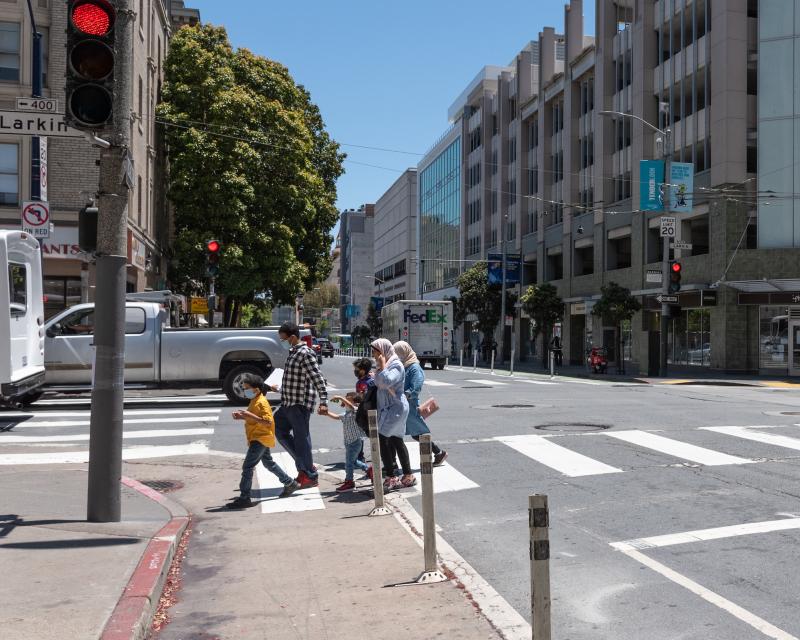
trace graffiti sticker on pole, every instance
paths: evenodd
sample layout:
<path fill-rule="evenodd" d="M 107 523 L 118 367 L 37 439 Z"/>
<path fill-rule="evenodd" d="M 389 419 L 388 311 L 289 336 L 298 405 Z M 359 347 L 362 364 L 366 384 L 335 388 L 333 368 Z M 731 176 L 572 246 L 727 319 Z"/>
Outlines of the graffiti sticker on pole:
<path fill-rule="evenodd" d="M 44 239 L 49 238 L 50 232 L 50 211 L 48 202 L 38 201 L 25 201 L 23 205 L 21 218 L 23 231 L 38 239 Z"/>

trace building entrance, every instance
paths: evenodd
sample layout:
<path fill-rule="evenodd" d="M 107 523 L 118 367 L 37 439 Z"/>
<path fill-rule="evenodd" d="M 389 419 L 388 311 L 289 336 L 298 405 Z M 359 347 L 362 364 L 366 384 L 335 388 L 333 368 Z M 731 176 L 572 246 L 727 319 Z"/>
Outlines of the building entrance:
<path fill-rule="evenodd" d="M 790 341 L 789 352 L 790 356 L 789 361 L 789 376 L 800 376 L 800 312 L 794 312 L 790 318 L 789 323 L 789 335 Z M 796 314 L 797 317 L 792 317 Z"/>

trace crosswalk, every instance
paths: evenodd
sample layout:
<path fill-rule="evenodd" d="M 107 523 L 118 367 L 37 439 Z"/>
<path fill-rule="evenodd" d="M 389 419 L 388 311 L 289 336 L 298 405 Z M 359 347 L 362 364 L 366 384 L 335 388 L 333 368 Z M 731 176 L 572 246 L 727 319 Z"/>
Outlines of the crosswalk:
<path fill-rule="evenodd" d="M 87 463 L 89 458 L 88 446 L 89 442 L 90 409 L 81 409 L 81 400 L 71 403 L 67 410 L 0 412 L 0 466 Z M 209 450 L 209 438 L 213 435 L 223 409 L 213 407 L 197 408 L 179 406 L 154 409 L 124 409 L 122 460 L 132 460 L 206 454 Z M 49 406 L 59 407 L 60 403 Z"/>

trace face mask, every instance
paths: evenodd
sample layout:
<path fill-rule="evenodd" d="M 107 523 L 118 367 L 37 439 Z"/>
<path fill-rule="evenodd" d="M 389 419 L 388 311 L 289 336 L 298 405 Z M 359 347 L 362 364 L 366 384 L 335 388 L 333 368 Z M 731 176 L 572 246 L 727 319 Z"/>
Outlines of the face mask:
<path fill-rule="evenodd" d="M 285 350 L 289 350 L 291 346 L 288 340 L 281 339 L 280 341 L 281 347 Z"/>
<path fill-rule="evenodd" d="M 354 370 L 354 373 L 355 377 L 359 379 L 363 377 L 362 371 Z"/>
<path fill-rule="evenodd" d="M 245 398 L 249 399 L 253 399 L 256 395 L 256 391 L 252 389 L 245 389 L 243 393 L 244 393 Z"/>

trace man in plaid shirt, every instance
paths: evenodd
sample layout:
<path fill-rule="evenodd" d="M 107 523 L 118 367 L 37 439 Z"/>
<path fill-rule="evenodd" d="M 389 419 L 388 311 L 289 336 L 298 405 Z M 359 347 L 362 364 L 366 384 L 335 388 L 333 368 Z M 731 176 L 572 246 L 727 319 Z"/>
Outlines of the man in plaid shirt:
<path fill-rule="evenodd" d="M 318 486 L 318 475 L 313 462 L 310 429 L 310 416 L 314 409 L 315 400 L 314 389 L 320 400 L 318 412 L 323 415 L 327 413 L 327 393 L 325 380 L 320 371 L 315 353 L 300 339 L 299 326 L 288 321 L 279 327 L 279 336 L 281 341 L 289 344 L 289 354 L 285 363 L 281 389 L 281 407 L 275 414 L 275 428 L 277 440 L 294 459 L 298 473 L 297 481 L 302 488 Z"/>

